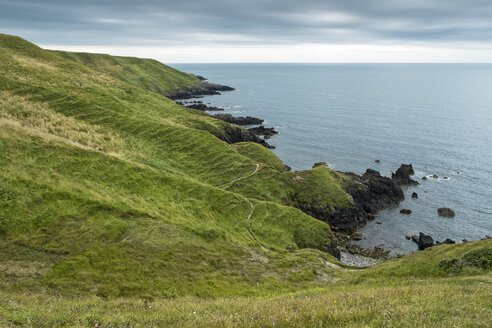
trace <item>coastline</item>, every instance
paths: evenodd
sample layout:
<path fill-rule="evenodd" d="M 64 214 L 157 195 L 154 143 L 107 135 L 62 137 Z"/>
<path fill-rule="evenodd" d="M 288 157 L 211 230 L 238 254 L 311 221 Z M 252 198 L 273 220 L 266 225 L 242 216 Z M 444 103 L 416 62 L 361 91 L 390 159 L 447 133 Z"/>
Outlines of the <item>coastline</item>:
<path fill-rule="evenodd" d="M 359 175 L 351 172 L 335 171 L 348 177 L 352 182 L 343 189 L 353 198 L 353 206 L 346 208 L 326 208 L 302 201 L 294 198 L 289 201 L 291 205 L 301 210 L 305 213 L 330 225 L 336 236 L 337 251 L 331 254 L 340 259 L 340 252 L 345 252 L 353 255 L 371 258 L 377 261 L 403 256 L 392 248 L 381 245 L 361 247 L 358 243 L 361 239 L 366 239 L 357 231 L 372 221 L 379 212 L 390 207 L 396 207 L 405 200 L 403 188 L 420 184 L 411 178 L 415 173 L 411 164 L 402 164 L 398 170 L 392 174 L 391 178 L 382 176 L 379 171 L 372 169 L 367 169 L 365 173 Z M 209 103 L 205 104 L 201 99 L 205 96 L 222 94 L 220 92 L 235 91 L 233 87 L 207 82 L 206 78 L 199 76 L 201 86 L 178 92 L 170 97 L 184 107 L 196 109 L 206 112 L 219 112 L 219 114 L 210 115 L 231 124 L 226 130 L 225 135 L 217 135 L 218 138 L 231 144 L 245 141 L 256 142 L 272 150 L 275 146 L 265 141 L 278 134 L 273 128 L 269 128 L 262 125 L 264 121 L 260 118 L 247 116 L 243 117 L 235 117 L 230 114 L 221 114 L 225 110 L 231 106 L 215 107 Z M 406 239 L 414 242 L 418 250 L 445 243 L 455 243 L 455 241 L 447 237 L 441 242 L 422 232 L 417 232 L 417 235 L 405 235 Z M 413 211 L 404 209 L 399 212 L 409 214 Z M 177 99 L 175 95 L 183 95 L 187 96 L 183 99 Z M 319 165 L 328 165 L 323 162 L 314 164 L 313 168 Z M 206 90 L 200 93 L 196 90 Z M 379 159 L 374 161 L 379 164 Z M 289 172 L 290 167 L 286 166 Z"/>
<path fill-rule="evenodd" d="M 292 199 L 292 205 L 309 215 L 328 224 L 335 233 L 336 243 L 336 251 L 332 254 L 340 260 L 345 259 L 349 262 L 357 263 L 361 266 L 370 263 L 374 264 L 390 258 L 389 251 L 378 247 L 365 249 L 351 242 L 360 238 L 355 231 L 374 219 L 377 212 L 385 208 L 399 204 L 404 199 L 402 187 L 419 183 L 409 177 L 414 174 L 412 164 L 403 164 L 391 178 L 381 176 L 380 172 L 370 169 L 361 175 L 350 172 L 338 172 L 349 178 L 351 182 L 346 185 L 344 189 L 353 199 L 353 206 L 346 208 L 325 208 L 296 199 Z M 226 130 L 226 136 L 217 135 L 218 138 L 231 144 L 239 142 L 250 141 L 258 143 L 269 149 L 276 148 L 264 141 L 279 133 L 272 128 L 265 128 L 262 124 L 264 119 L 253 117 L 235 117 L 230 114 L 216 114 L 211 116 L 231 124 Z M 169 93 L 165 95 L 181 106 L 206 112 L 225 111 L 223 107 L 210 106 L 201 100 L 204 96 L 213 95 L 221 95 L 221 92 L 234 91 L 234 87 L 207 82 L 207 78 L 192 74 L 200 78 L 201 83 L 190 88 Z M 314 163 L 313 168 L 320 166 L 328 166 L 325 162 Z"/>

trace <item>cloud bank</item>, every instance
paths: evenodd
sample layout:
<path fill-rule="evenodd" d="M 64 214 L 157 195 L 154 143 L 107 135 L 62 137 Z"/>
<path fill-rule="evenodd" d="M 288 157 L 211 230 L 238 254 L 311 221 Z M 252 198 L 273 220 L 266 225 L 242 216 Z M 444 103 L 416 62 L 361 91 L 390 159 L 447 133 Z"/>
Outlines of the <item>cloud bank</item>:
<path fill-rule="evenodd" d="M 225 0 L 142 0 L 138 1 L 120 0 L 95 1 L 51 0 L 42 1 L 24 0 L 10 1 L 0 0 L 0 32 L 15 34 L 42 45 L 62 49 L 110 52 L 115 54 L 146 55 L 172 62 L 229 62 L 286 61 L 373 62 L 438 61 L 491 62 L 492 57 L 492 0 L 373 0 L 251 0 L 247 1 Z"/>

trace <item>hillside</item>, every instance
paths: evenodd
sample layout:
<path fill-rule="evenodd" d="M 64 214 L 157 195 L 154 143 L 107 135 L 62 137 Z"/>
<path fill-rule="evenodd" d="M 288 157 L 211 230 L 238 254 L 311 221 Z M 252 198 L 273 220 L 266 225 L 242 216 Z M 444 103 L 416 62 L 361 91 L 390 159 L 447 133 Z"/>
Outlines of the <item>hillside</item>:
<path fill-rule="evenodd" d="M 231 144 L 222 141 L 232 126 L 200 111 L 183 107 L 164 97 L 163 93 L 193 86 L 200 80 L 153 60 L 44 50 L 18 37 L 0 35 L 0 256 L 0 324 L 25 326 L 115 326 L 128 325 L 155 326 L 169 325 L 186 326 L 244 326 L 248 316 L 250 326 L 271 325 L 270 317 L 287 327 L 290 319 L 299 326 L 331 322 L 342 316 L 374 326 L 380 320 L 378 307 L 362 310 L 370 302 L 393 304 L 398 309 L 391 318 L 397 326 L 417 315 L 398 294 L 410 294 L 411 281 L 417 279 L 417 289 L 429 293 L 425 298 L 432 315 L 418 319 L 424 323 L 441 317 L 455 307 L 465 321 L 447 321 L 462 326 L 490 323 L 490 268 L 466 268 L 459 272 L 448 272 L 438 266 L 441 259 L 492 246 L 490 241 L 438 247 L 362 270 L 348 269 L 334 259 L 335 237 L 324 216 L 355 212 L 356 206 L 347 186 L 363 189 L 364 183 L 322 166 L 304 172 L 289 172 L 275 155 L 257 143 L 243 142 Z M 341 297 L 348 299 L 345 310 L 334 310 L 333 297 L 343 304 Z M 197 321 L 189 316 L 192 309 L 209 314 Z M 431 302 L 451 293 L 456 297 L 445 302 Z M 283 312 L 285 307 L 298 307 L 300 314 Z M 416 304 L 424 301 L 419 295 L 412 295 Z M 374 301 L 374 293 L 382 294 L 382 300 Z M 471 301 L 480 311 L 472 309 L 466 300 Z"/>

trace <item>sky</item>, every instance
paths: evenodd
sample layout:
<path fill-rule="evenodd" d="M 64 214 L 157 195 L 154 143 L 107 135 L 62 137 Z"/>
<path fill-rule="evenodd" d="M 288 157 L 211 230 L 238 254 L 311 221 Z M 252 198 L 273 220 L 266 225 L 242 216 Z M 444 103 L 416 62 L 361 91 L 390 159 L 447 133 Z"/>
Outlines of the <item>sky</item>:
<path fill-rule="evenodd" d="M 0 0 L 0 33 L 18 35 L 45 48 L 154 58 L 167 63 L 284 62 L 369 62 L 373 63 L 392 62 L 492 62 L 492 0 L 138 0 L 75 0 Z"/>

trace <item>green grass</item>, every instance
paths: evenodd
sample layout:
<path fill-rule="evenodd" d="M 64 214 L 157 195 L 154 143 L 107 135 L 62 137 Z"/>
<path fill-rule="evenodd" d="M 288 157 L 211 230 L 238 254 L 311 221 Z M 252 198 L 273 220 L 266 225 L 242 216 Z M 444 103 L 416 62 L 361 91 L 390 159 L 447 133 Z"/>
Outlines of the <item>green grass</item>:
<path fill-rule="evenodd" d="M 164 97 L 162 93 L 198 83 L 195 78 L 152 60 L 44 50 L 17 37 L 0 35 L 0 231 L 0 326 L 44 327 L 49 326 L 220 326 L 325 326 L 336 323 L 340 326 L 405 326 L 409 322 L 426 326 L 486 326 L 490 303 L 490 269 L 471 266 L 451 273 L 438 266 L 443 259 L 461 258 L 471 251 L 490 246 L 490 241 L 441 246 L 362 270 L 347 269 L 328 254 L 333 238 L 330 227 L 294 207 L 299 202 L 333 209 L 352 205 L 350 198 L 342 189 L 348 178 L 323 166 L 303 172 L 287 172 L 282 163 L 272 152 L 255 143 L 228 144 L 216 138 L 229 125 L 202 112 L 182 107 Z M 410 292 L 415 287 L 422 295 Z"/>

